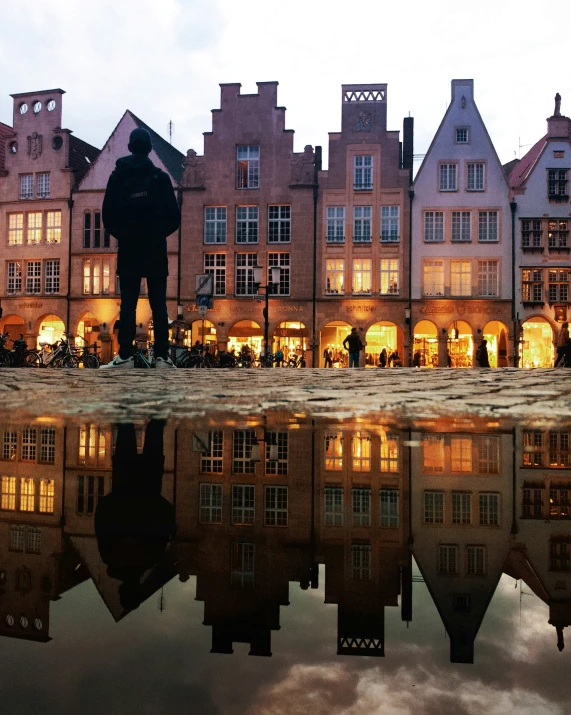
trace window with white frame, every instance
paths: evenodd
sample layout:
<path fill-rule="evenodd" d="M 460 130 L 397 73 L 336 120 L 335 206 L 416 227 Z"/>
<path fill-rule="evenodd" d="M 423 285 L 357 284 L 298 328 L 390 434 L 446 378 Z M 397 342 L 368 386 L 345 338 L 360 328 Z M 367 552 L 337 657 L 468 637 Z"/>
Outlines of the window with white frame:
<path fill-rule="evenodd" d="M 27 212 L 27 244 L 32 245 L 41 243 L 42 237 L 42 225 L 43 213 L 41 212 Z"/>
<path fill-rule="evenodd" d="M 22 478 L 20 482 L 20 501 L 19 510 L 25 512 L 35 512 L 35 481 L 31 478 Z"/>
<path fill-rule="evenodd" d="M 444 493 L 437 491 L 425 491 L 424 496 L 424 523 L 431 524 L 444 524 Z"/>
<path fill-rule="evenodd" d="M 440 297 L 444 296 L 444 262 L 441 260 L 425 260 L 423 266 L 423 296 L 429 296 Z"/>
<path fill-rule="evenodd" d="M 498 436 L 486 435 L 481 435 L 476 438 L 476 445 L 478 464 L 478 474 L 499 474 L 500 442 Z"/>
<path fill-rule="evenodd" d="M 525 430 L 523 433 L 523 466 L 530 467 L 541 467 L 545 466 L 543 457 L 544 441 L 542 432 L 534 430 L 535 431 Z"/>
<path fill-rule="evenodd" d="M 381 206 L 380 210 L 381 224 L 381 230 L 380 239 L 382 243 L 391 243 L 398 242 L 400 237 L 400 208 L 397 204 L 392 206 Z"/>
<path fill-rule="evenodd" d="M 371 469 L 371 440 L 370 436 L 363 433 L 357 432 L 351 437 L 352 457 L 352 470 L 356 472 L 369 472 Z"/>
<path fill-rule="evenodd" d="M 351 489 L 352 505 L 352 524 L 356 527 L 367 527 L 371 526 L 371 492 L 370 488 L 360 487 L 356 487 Z"/>
<path fill-rule="evenodd" d="M 237 145 L 237 160 L 236 187 L 239 189 L 255 189 L 259 188 L 260 182 L 260 149 L 259 145 Z"/>
<path fill-rule="evenodd" d="M 234 474 L 250 474 L 254 473 L 254 463 L 251 459 L 252 448 L 257 442 L 254 430 L 247 429 L 234 430 L 233 437 L 233 455 L 232 470 Z"/>
<path fill-rule="evenodd" d="M 257 266 L 257 254 L 251 253 L 237 253 L 235 256 L 235 296 L 252 296 L 257 294 L 257 287 L 254 281 L 254 266 Z"/>
<path fill-rule="evenodd" d="M 371 544 L 351 544 L 351 564 L 352 580 L 371 580 Z"/>
<path fill-rule="evenodd" d="M 425 435 L 422 440 L 422 448 L 423 470 L 426 473 L 440 473 L 444 471 L 444 462 L 445 458 L 444 439 L 442 435 Z"/>
<path fill-rule="evenodd" d="M 264 526 L 288 526 L 288 486 L 264 486 Z"/>
<path fill-rule="evenodd" d="M 243 588 L 251 588 L 254 584 L 255 560 L 255 545 L 251 543 L 233 542 L 231 546 L 231 585 Z"/>
<path fill-rule="evenodd" d="M 486 571 L 486 550 L 485 546 L 475 545 L 469 545 L 466 547 L 467 565 L 466 571 L 467 575 L 477 575 L 475 576 L 485 575 Z"/>
<path fill-rule="evenodd" d="M 226 254 L 216 254 L 208 253 L 204 255 L 204 270 L 205 274 L 213 275 L 214 287 L 214 296 L 222 296 L 226 295 Z"/>
<path fill-rule="evenodd" d="M 106 428 L 92 424 L 84 424 L 79 427 L 78 456 L 78 465 L 105 466 L 106 462 L 107 449 L 108 441 Z"/>
<path fill-rule="evenodd" d="M 538 248 L 543 246 L 543 222 L 539 219 L 523 219 L 521 222 L 521 228 L 522 248 Z"/>
<path fill-rule="evenodd" d="M 343 433 L 332 433 L 325 436 L 325 469 L 329 471 L 338 471 L 342 470 L 343 464 Z"/>
<path fill-rule="evenodd" d="M 10 550 L 15 551 L 22 552 L 24 551 L 25 543 L 26 527 L 22 525 L 12 525 L 10 528 Z"/>
<path fill-rule="evenodd" d="M 100 499 L 104 496 L 104 476 L 86 476 L 82 475 L 77 477 L 76 511 L 78 515 L 89 516 L 94 514 Z"/>
<path fill-rule="evenodd" d="M 199 522 L 205 524 L 222 524 L 222 484 L 212 483 L 200 483 L 200 490 Z"/>
<path fill-rule="evenodd" d="M 384 473 L 397 473 L 399 470 L 399 439 L 397 434 L 388 432 L 383 429 L 380 435 L 380 471 Z"/>
<path fill-rule="evenodd" d="M 489 526 L 499 526 L 499 495 L 496 493 L 480 493 L 479 498 L 479 524 Z"/>
<path fill-rule="evenodd" d="M 324 526 L 344 526 L 344 491 L 342 486 L 338 486 L 326 485 L 324 489 Z"/>
<path fill-rule="evenodd" d="M 265 453 L 265 471 L 266 475 L 288 475 L 288 460 L 289 436 L 287 432 L 283 431 L 266 432 Z M 277 446 L 277 459 L 274 460 L 270 459 L 272 450 L 272 446 Z"/>
<path fill-rule="evenodd" d="M 451 260 L 451 296 L 466 297 L 471 296 L 472 290 L 471 264 L 471 260 Z"/>
<path fill-rule="evenodd" d="M 372 291 L 372 259 L 354 258 L 353 261 L 353 280 L 352 293 L 358 295 L 370 295 Z"/>
<path fill-rule="evenodd" d="M 439 544 L 438 569 L 438 574 L 448 574 L 450 575 L 458 573 L 457 545 L 443 544 Z"/>
<path fill-rule="evenodd" d="M 568 179 L 569 169 L 548 169 L 548 197 L 568 196 Z"/>
<path fill-rule="evenodd" d="M 455 242 L 471 242 L 471 211 L 452 211 L 452 218 L 451 222 L 452 226 L 452 231 L 451 240 Z"/>
<path fill-rule="evenodd" d="M 102 226 L 101 211 L 88 212 L 84 213 L 83 248 L 89 248 L 93 246 L 92 248 L 109 247 L 110 243 L 110 234 Z M 102 233 L 103 235 L 103 243 L 102 240 Z"/>
<path fill-rule="evenodd" d="M 227 207 L 218 207 L 208 206 L 204 208 L 204 243 L 209 244 L 225 244 L 227 241 Z"/>
<path fill-rule="evenodd" d="M 536 489 L 530 486 L 523 488 L 522 518 L 543 519 L 542 506 L 543 508 L 543 486 L 540 482 Z"/>
<path fill-rule="evenodd" d="M 55 259 L 53 260 L 48 260 L 44 261 L 44 289 L 45 293 L 57 294 L 60 290 L 60 259 Z"/>
<path fill-rule="evenodd" d="M 3 446 L 2 459 L 11 461 L 16 460 L 17 456 L 17 432 L 14 430 L 5 430 L 3 434 Z"/>
<path fill-rule="evenodd" d="M 479 225 L 478 240 L 481 242 L 498 242 L 498 211 L 478 211 L 479 221 Z"/>
<path fill-rule="evenodd" d="M 39 513 L 54 514 L 55 485 L 55 481 L 52 479 L 41 479 L 39 486 Z"/>
<path fill-rule="evenodd" d="M 14 295 L 22 292 L 22 261 L 9 261 L 7 264 L 7 295 Z"/>
<path fill-rule="evenodd" d="M 398 528 L 400 523 L 399 514 L 399 490 L 395 488 L 387 487 L 379 489 L 379 526 L 383 527 Z"/>
<path fill-rule="evenodd" d="M 271 281 L 271 267 L 280 267 L 280 273 L 279 284 L 272 283 L 272 294 L 277 295 L 286 296 L 290 295 L 290 253 L 268 253 L 268 286 Z"/>
<path fill-rule="evenodd" d="M 355 206 L 353 209 L 353 243 L 368 243 L 372 241 L 372 230 L 371 226 L 372 220 L 372 206 Z"/>
<path fill-rule="evenodd" d="M 380 295 L 399 295 L 400 291 L 399 270 L 399 258 L 389 258 L 391 259 L 382 258 L 380 261 Z"/>
<path fill-rule="evenodd" d="M 567 248 L 569 245 L 569 222 L 566 220 L 548 220 L 548 248 Z"/>
<path fill-rule="evenodd" d="M 522 269 L 522 302 L 543 302 L 543 269 Z"/>
<path fill-rule="evenodd" d="M 236 209 L 236 235 L 235 242 L 238 244 L 247 244 L 258 243 L 259 206 L 238 206 Z"/>
<path fill-rule="evenodd" d="M 326 294 L 330 295 L 337 294 L 344 294 L 344 259 L 326 259 Z"/>
<path fill-rule="evenodd" d="M 36 461 L 37 431 L 35 428 L 27 427 L 22 430 L 21 453 L 21 460 L 34 462 Z"/>
<path fill-rule="evenodd" d="M 38 173 L 36 179 L 37 177 L 37 198 L 50 198 L 50 173 L 48 172 L 46 173 Z"/>
<path fill-rule="evenodd" d="M 40 443 L 39 462 L 47 464 L 53 464 L 55 461 L 55 445 L 56 433 L 55 428 L 47 427 L 42 427 L 40 430 Z"/>
<path fill-rule="evenodd" d="M 200 469 L 201 473 L 223 473 L 223 431 L 215 430 L 209 432 L 209 447 L 208 451 L 202 452 L 201 455 Z"/>
<path fill-rule="evenodd" d="M 327 207 L 326 212 L 326 243 L 343 243 L 345 240 L 345 207 L 333 206 L 335 207 Z"/>
<path fill-rule="evenodd" d="M 268 243 L 287 243 L 291 242 L 291 205 L 270 205 L 268 208 Z"/>
<path fill-rule="evenodd" d="M 61 211 L 47 211 L 46 243 L 51 244 L 61 244 Z"/>
<path fill-rule="evenodd" d="M 354 190 L 371 190 L 373 187 L 373 156 L 371 155 L 354 156 Z"/>
<path fill-rule="evenodd" d="M 444 239 L 444 213 L 441 211 L 425 211 L 424 216 L 424 242 L 442 242 Z"/>
<path fill-rule="evenodd" d="M 549 436 L 549 467 L 558 467 L 569 468 L 571 465 L 571 434 L 568 432 L 560 432 L 550 431 Z"/>
<path fill-rule="evenodd" d="M 570 274 L 569 269 L 548 269 L 548 300 L 550 303 L 561 302 L 569 302 L 569 278 Z"/>
<path fill-rule="evenodd" d="M 23 237 L 24 217 L 24 213 L 10 213 L 8 216 L 8 246 L 23 245 Z"/>
<path fill-rule="evenodd" d="M 232 511 L 232 524 L 236 525 L 245 526 L 253 525 L 255 522 L 255 486 L 251 485 L 233 484 L 231 489 Z"/>
<path fill-rule="evenodd" d="M 439 185 L 440 191 L 457 191 L 457 164 L 453 163 L 439 164 Z"/>
<path fill-rule="evenodd" d="M 466 187 L 468 191 L 485 191 L 485 163 L 467 163 L 467 185 Z"/>
<path fill-rule="evenodd" d="M 25 174 L 20 176 L 20 199 L 33 199 L 33 174 Z"/>
<path fill-rule="evenodd" d="M 499 294 L 499 262 L 496 260 L 478 260 L 478 297 L 497 297 Z"/>
<path fill-rule="evenodd" d="M 452 524 L 461 524 L 466 525 L 471 523 L 471 494 L 462 492 L 452 492 Z"/>
<path fill-rule="evenodd" d="M 472 437 L 452 437 L 450 440 L 450 457 L 451 461 L 450 468 L 453 473 L 470 473 L 473 471 L 472 466 Z"/>
<path fill-rule="evenodd" d="M 2 476 L 1 485 L 2 492 L 1 493 L 1 500 L 0 507 L 2 510 L 15 511 L 16 507 L 16 477 L 6 476 Z"/>
<path fill-rule="evenodd" d="M 469 127 L 456 127 L 455 130 L 455 143 L 460 144 L 469 144 Z"/>
<path fill-rule="evenodd" d="M 88 258 L 83 260 L 83 293 L 94 295 L 108 295 L 110 292 L 110 258 L 104 257 L 100 258 Z"/>

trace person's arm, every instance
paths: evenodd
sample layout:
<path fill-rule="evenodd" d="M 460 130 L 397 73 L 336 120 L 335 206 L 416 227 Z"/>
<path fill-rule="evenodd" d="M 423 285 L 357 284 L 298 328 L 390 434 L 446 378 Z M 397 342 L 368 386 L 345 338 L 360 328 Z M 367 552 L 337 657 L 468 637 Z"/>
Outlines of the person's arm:
<path fill-rule="evenodd" d="M 162 197 L 160 213 L 161 231 L 165 237 L 171 235 L 179 228 L 181 220 L 180 210 L 174 189 L 170 180 L 167 174 L 162 172 L 160 176 L 162 192 Z"/>
<path fill-rule="evenodd" d="M 118 208 L 118 179 L 114 171 L 110 176 L 107 185 L 102 207 L 102 220 L 104 228 L 108 233 L 116 238 L 120 238 L 120 229 L 118 221 L 118 217 L 119 213 Z"/>

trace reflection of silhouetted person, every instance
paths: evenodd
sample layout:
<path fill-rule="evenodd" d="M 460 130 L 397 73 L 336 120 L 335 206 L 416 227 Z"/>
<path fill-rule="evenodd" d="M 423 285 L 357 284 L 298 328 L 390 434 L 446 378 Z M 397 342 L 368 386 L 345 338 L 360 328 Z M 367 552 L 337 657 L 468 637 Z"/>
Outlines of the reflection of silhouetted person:
<path fill-rule="evenodd" d="M 164 420 L 151 420 L 146 428 L 143 455 L 138 455 L 135 430 L 133 423 L 118 425 L 116 448 L 113 458 L 112 491 L 100 499 L 95 514 L 95 529 L 101 558 L 108 568 L 107 572 L 110 577 L 120 580 L 119 595 L 123 609 L 137 608 L 144 599 L 141 579 L 146 572 L 158 564 L 161 560 L 175 527 L 175 514 L 173 505 L 161 496 L 164 457 L 163 452 Z"/>

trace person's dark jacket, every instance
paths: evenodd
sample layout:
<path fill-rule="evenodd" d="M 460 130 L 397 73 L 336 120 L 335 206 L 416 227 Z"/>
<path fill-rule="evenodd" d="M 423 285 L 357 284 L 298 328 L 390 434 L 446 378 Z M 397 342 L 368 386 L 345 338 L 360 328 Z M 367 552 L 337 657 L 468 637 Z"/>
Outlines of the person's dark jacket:
<path fill-rule="evenodd" d="M 361 351 L 363 347 L 362 341 L 357 333 L 351 333 L 344 339 L 343 344 L 344 348 L 348 350 L 349 353 L 357 353 Z"/>
<path fill-rule="evenodd" d="M 108 181 L 102 209 L 102 218 L 105 229 L 118 240 L 118 252 L 117 275 L 122 276 L 168 276 L 168 265 L 166 237 L 178 229 L 180 222 L 180 211 L 170 178 L 165 172 L 157 168 L 146 155 L 134 154 L 117 159 L 116 166 Z M 121 198 L 124 177 L 132 177 L 138 173 L 145 175 L 155 174 L 157 183 L 157 195 L 156 208 L 152 217 L 143 217 L 141 224 L 126 232 L 123 227 Z"/>

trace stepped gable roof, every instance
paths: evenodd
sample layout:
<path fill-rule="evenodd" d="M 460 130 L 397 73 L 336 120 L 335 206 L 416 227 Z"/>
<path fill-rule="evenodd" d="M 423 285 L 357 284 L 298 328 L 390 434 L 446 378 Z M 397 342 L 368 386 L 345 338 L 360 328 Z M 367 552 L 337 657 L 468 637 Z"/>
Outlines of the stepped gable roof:
<path fill-rule="evenodd" d="M 74 170 L 75 174 L 75 184 L 78 185 L 92 164 L 100 154 L 100 150 L 84 141 L 70 134 L 69 139 L 69 153 L 68 164 L 70 168 Z"/>
<path fill-rule="evenodd" d="M 509 176 L 509 184 L 511 188 L 516 188 L 522 186 L 528 177 L 547 144 L 548 137 L 545 135 L 535 144 L 513 168 Z"/>
<path fill-rule="evenodd" d="M 1 122 L 0 123 L 0 171 L 4 170 L 5 164 L 5 156 L 6 144 L 3 138 L 7 137 L 13 133 L 12 127 Z"/>
<path fill-rule="evenodd" d="M 128 110 L 138 127 L 147 130 L 151 136 L 153 148 L 173 178 L 180 184 L 182 181 L 184 170 L 184 165 L 185 155 L 178 150 L 129 110 Z"/>

